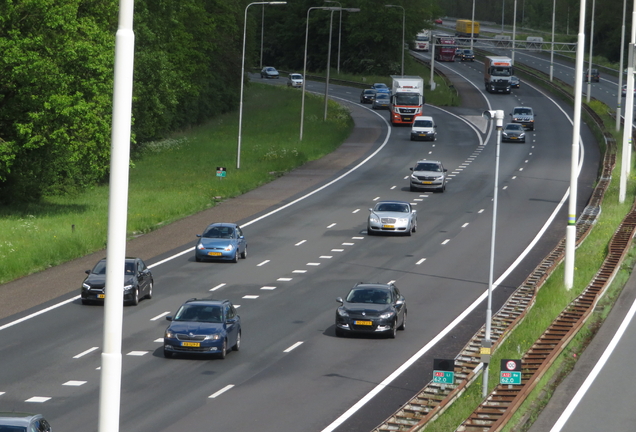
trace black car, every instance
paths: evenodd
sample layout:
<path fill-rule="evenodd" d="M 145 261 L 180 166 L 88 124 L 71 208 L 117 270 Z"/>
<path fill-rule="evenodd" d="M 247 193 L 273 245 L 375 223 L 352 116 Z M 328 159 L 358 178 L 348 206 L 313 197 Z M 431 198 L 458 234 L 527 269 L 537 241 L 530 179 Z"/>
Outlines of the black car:
<path fill-rule="evenodd" d="M 239 351 L 241 341 L 241 321 L 236 309 L 229 300 L 198 299 L 194 298 L 187 301 L 180 307 L 174 316 L 167 316 L 166 319 L 171 322 L 164 335 L 164 356 L 169 358 L 178 353 L 187 354 L 196 354 L 215 355 L 224 360 L 229 348 Z"/>
<path fill-rule="evenodd" d="M 372 103 L 374 100 L 376 94 L 376 90 L 374 89 L 365 89 L 361 91 L 360 99 L 360 103 Z"/>
<path fill-rule="evenodd" d="M 152 299 L 153 289 L 153 278 L 151 273 L 141 258 L 127 257 L 125 260 L 124 273 L 124 302 L 136 306 L 141 298 Z M 92 270 L 85 270 L 88 275 L 82 283 L 81 296 L 82 304 L 98 303 L 103 303 L 105 298 L 106 270 L 106 259 L 104 258 L 97 263 Z"/>
<path fill-rule="evenodd" d="M 587 69 L 585 72 L 585 80 L 586 82 L 590 81 L 590 77 L 591 78 L 591 82 L 599 82 L 600 80 L 600 74 L 598 70 L 599 69 Z"/>
<path fill-rule="evenodd" d="M 512 75 L 510 81 L 510 87 L 513 88 L 520 88 L 520 79 L 514 75 Z"/>
<path fill-rule="evenodd" d="M 49 423 L 42 415 L 19 412 L 0 412 L 0 431 L 13 432 L 51 432 L 52 429 Z"/>
<path fill-rule="evenodd" d="M 502 132 L 502 142 L 518 142 L 525 143 L 525 131 L 524 127 L 520 124 L 516 123 L 509 123 L 505 125 L 505 126 Z"/>
<path fill-rule="evenodd" d="M 386 335 L 391 338 L 395 338 L 397 330 L 404 330 L 406 325 L 407 311 L 405 299 L 393 283 L 386 284 L 374 283 L 360 283 L 353 287 L 344 300 L 340 296 L 335 300 L 342 305 L 336 310 L 335 329 L 337 337 L 355 333 L 364 334 L 379 334 Z"/>
<path fill-rule="evenodd" d="M 469 49 L 462 49 L 461 51 L 461 55 L 460 57 L 461 61 L 475 61 L 475 56 L 473 50 Z"/>

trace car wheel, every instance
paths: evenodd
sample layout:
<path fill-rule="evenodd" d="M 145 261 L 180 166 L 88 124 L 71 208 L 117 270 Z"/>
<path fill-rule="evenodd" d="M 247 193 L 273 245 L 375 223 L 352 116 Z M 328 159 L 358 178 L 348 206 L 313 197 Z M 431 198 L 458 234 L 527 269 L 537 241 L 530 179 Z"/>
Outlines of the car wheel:
<path fill-rule="evenodd" d="M 413 226 L 411 225 L 409 225 L 408 229 L 405 233 L 406 236 L 412 236 L 413 230 Z"/>
<path fill-rule="evenodd" d="M 415 224 L 414 224 L 412 232 L 415 233 L 417 230 L 417 221 L 415 221 Z"/>
<path fill-rule="evenodd" d="M 218 355 L 219 358 L 221 359 L 225 359 L 227 354 L 227 340 L 225 339 L 224 338 L 222 346 L 221 351 Z"/>
<path fill-rule="evenodd" d="M 232 349 L 235 351 L 239 351 L 240 350 L 241 336 L 241 332 L 240 329 L 237 336 L 237 340 L 236 343 L 233 347 Z"/>
<path fill-rule="evenodd" d="M 337 327 L 336 326 L 335 333 L 337 337 L 345 337 L 345 335 L 344 331 Z"/>
<path fill-rule="evenodd" d="M 444 193 L 446 188 L 446 184 L 444 183 L 445 184 L 441 187 L 440 192 L 443 193 Z"/>
<path fill-rule="evenodd" d="M 238 248 L 235 252 L 233 259 L 230 261 L 233 263 L 238 263 L 239 259 L 239 257 Z"/>
<path fill-rule="evenodd" d="M 370 236 L 376 235 L 375 234 L 368 225 L 367 230 L 367 234 Z"/>
<path fill-rule="evenodd" d="M 144 297 L 147 299 L 152 299 L 153 291 L 153 281 L 151 281 L 149 285 L 149 287 L 147 295 Z"/>
<path fill-rule="evenodd" d="M 163 354 L 165 358 L 171 358 L 173 357 L 173 353 L 166 351 L 164 347 Z"/>
<path fill-rule="evenodd" d="M 407 314 L 406 309 L 404 313 L 402 325 L 397 329 L 399 330 L 405 330 L 406 326 L 407 316 Z"/>
<path fill-rule="evenodd" d="M 417 191 L 417 189 L 411 185 L 410 186 L 410 191 L 413 192 Z"/>
<path fill-rule="evenodd" d="M 195 253 L 195 261 L 197 262 L 201 262 L 201 258 L 199 258 Z"/>
<path fill-rule="evenodd" d="M 139 304 L 139 290 L 137 286 L 134 290 L 133 297 L 131 301 L 131 305 L 135 306 Z"/>
<path fill-rule="evenodd" d="M 389 332 L 388 337 L 392 339 L 396 338 L 397 332 L 397 319 L 393 324 L 393 325 L 390 331 Z"/>
<path fill-rule="evenodd" d="M 89 305 L 90 303 L 90 301 L 85 299 L 81 299 L 82 306 L 83 305 Z"/>
<path fill-rule="evenodd" d="M 247 245 L 246 245 L 243 252 L 241 253 L 241 257 L 242 259 L 246 259 L 247 257 Z"/>

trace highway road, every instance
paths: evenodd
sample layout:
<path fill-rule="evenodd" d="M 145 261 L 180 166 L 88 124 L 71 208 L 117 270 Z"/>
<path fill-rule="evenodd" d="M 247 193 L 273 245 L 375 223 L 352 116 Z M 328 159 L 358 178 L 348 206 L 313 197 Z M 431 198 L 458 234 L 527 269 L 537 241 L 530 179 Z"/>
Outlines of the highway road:
<path fill-rule="evenodd" d="M 444 109 L 428 106 L 424 110 L 438 122 L 438 139 L 435 143 L 410 142 L 408 128 L 390 128 L 386 111 L 374 112 L 357 104 L 359 90 L 333 85 L 329 95 L 350 106 L 365 134 L 355 136 L 375 136 L 362 158 L 335 178 L 271 208 L 277 212 L 264 211 L 239 221 L 248 237 L 249 257 L 237 264 L 195 263 L 192 251 L 195 231 L 189 244 L 174 244 L 170 253 L 143 256 L 153 267 L 155 294 L 152 300 L 124 309 L 121 430 L 139 432 L 196 430 L 202 428 L 229 431 L 367 431 L 378 424 L 430 380 L 433 358 L 453 356 L 484 322 L 485 304 L 470 309 L 487 288 L 491 230 L 495 139 L 489 124 L 480 117 L 484 109 L 511 110 L 514 105 L 531 105 L 538 114 L 537 127 L 525 144 L 502 144 L 495 279 L 511 268 L 494 293 L 493 306 L 495 310 L 564 234 L 567 206 L 561 206 L 568 187 L 571 138 L 570 109 L 528 85 L 510 95 L 482 95 L 482 71 L 473 64 L 445 64 L 458 86 L 466 89 L 464 108 Z M 11 326 L 21 313 L 0 320 L 0 409 L 44 412 L 56 430 L 96 430 L 103 308 L 82 306 L 76 298 L 83 274 L 68 283 L 78 289 L 55 300 L 69 303 Z M 190 297 L 228 298 L 238 305 L 243 322 L 242 348 L 221 361 L 190 358 L 163 359 L 161 341 L 167 323 L 163 318 Z M 358 281 L 395 282 L 407 299 L 408 326 L 396 339 L 334 337 L 335 300 Z M 412 237 L 366 236 L 367 209 L 380 199 L 402 199 L 414 203 L 418 211 L 418 232 Z M 412 193 L 408 187 L 409 168 L 420 158 L 440 159 L 452 175 L 445 193 Z M 586 204 L 598 166 L 598 151 L 588 130 L 584 130 L 579 210 Z M 554 213 L 556 217 L 534 249 L 523 252 Z M 321 92 L 325 84 L 311 83 L 310 90 Z M 523 254 L 522 262 L 511 270 L 512 263 Z"/>

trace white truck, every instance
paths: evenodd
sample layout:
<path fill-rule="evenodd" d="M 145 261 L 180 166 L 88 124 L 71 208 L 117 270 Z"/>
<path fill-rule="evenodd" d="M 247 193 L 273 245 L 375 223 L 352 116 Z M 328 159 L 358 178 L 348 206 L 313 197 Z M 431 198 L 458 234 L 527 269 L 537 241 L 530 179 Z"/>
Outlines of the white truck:
<path fill-rule="evenodd" d="M 421 115 L 423 106 L 425 102 L 424 97 L 424 83 L 422 78 L 418 76 L 403 76 L 391 75 L 392 81 L 392 85 L 391 102 L 389 108 L 391 115 L 391 125 L 402 124 L 412 124 L 416 116 Z"/>
<path fill-rule="evenodd" d="M 514 73 L 512 59 L 502 56 L 486 56 L 484 62 L 485 67 L 484 76 L 485 89 L 489 92 L 498 92 L 511 93 L 511 78 Z"/>
<path fill-rule="evenodd" d="M 418 51 L 424 51 L 428 52 L 430 49 L 430 40 L 431 34 L 430 30 L 424 29 L 417 33 L 416 38 L 414 42 L 414 49 Z"/>

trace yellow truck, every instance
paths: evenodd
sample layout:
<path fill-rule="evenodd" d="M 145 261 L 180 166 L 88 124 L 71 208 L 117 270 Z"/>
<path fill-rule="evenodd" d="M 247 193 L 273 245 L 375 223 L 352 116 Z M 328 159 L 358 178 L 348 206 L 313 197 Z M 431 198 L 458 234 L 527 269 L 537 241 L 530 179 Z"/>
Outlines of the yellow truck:
<path fill-rule="evenodd" d="M 480 26 L 479 22 L 474 22 L 470 20 L 456 20 L 456 36 L 461 37 L 465 37 L 469 38 L 471 37 L 475 38 L 479 37 Z"/>

